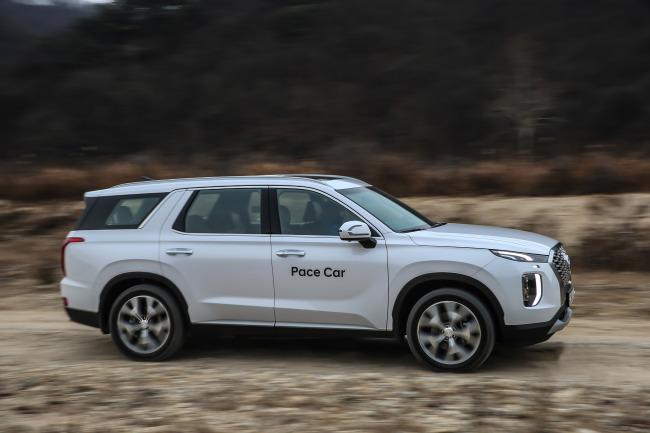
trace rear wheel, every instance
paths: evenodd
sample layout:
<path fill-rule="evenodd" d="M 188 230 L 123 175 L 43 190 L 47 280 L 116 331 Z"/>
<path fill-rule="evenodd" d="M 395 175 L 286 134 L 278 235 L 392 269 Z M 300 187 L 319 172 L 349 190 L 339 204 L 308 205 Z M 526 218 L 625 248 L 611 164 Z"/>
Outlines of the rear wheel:
<path fill-rule="evenodd" d="M 437 290 L 426 295 L 415 304 L 410 313 L 407 324 L 407 340 L 412 353 L 424 365 L 434 370 L 459 372 L 470 371 L 480 366 L 491 354 L 495 340 L 495 328 L 490 312 L 479 299 L 464 290 L 450 288 Z"/>
<path fill-rule="evenodd" d="M 146 284 L 141 284 L 129 288 L 116 299 L 112 306 L 109 318 L 110 330 L 113 340 L 118 348 L 131 359 L 145 361 L 159 361 L 167 358 L 175 353 L 182 347 L 185 336 L 185 328 L 182 315 L 176 302 L 165 290 L 157 286 Z"/>

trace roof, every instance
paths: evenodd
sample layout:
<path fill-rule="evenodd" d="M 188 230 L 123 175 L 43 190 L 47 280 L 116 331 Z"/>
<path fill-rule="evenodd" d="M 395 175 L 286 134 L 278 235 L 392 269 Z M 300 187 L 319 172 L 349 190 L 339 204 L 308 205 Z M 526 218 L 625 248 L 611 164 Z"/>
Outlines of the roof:
<path fill-rule="evenodd" d="M 235 186 L 305 186 L 309 185 L 334 189 L 342 189 L 370 185 L 360 180 L 344 176 L 317 174 L 281 174 L 279 175 L 242 176 L 207 177 L 155 180 L 148 180 L 118 185 L 107 189 L 88 192 L 84 196 L 93 196 L 154 193 L 161 193 L 190 188 L 201 188 Z"/>

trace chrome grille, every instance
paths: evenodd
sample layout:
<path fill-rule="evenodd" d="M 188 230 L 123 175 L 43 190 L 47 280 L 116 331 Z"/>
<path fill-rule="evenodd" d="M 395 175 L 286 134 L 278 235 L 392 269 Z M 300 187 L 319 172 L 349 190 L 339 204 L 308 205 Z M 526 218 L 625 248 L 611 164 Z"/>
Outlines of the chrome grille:
<path fill-rule="evenodd" d="M 569 257 L 564 248 L 560 246 L 554 253 L 553 258 L 553 264 L 558 273 L 561 278 L 563 285 L 565 286 L 571 282 L 571 276 L 570 261 Z"/>

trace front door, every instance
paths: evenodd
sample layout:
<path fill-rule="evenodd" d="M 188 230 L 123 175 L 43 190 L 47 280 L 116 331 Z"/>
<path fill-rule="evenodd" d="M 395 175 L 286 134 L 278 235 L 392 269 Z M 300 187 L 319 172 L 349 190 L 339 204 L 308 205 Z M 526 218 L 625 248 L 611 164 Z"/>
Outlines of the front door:
<path fill-rule="evenodd" d="M 272 260 L 275 291 L 275 306 L 276 326 L 309 326 L 327 328 L 373 329 L 386 330 L 388 294 L 387 255 L 385 240 L 377 236 L 376 248 L 366 249 L 357 242 L 342 241 L 338 235 L 338 229 L 343 222 L 362 219 L 334 199 L 321 193 L 305 189 L 275 189 L 270 200 L 276 199 L 281 233 L 271 235 Z"/>

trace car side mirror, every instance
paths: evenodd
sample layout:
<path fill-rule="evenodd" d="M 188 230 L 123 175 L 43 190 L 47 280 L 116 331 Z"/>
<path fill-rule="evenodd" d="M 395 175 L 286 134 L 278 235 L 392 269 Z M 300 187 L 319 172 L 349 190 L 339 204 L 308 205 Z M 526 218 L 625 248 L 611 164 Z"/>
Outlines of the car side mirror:
<path fill-rule="evenodd" d="M 377 242 L 372 237 L 371 231 L 369 227 L 366 223 L 359 221 L 347 221 L 339 229 L 339 236 L 341 240 L 348 241 L 359 241 L 364 248 L 374 248 Z"/>

